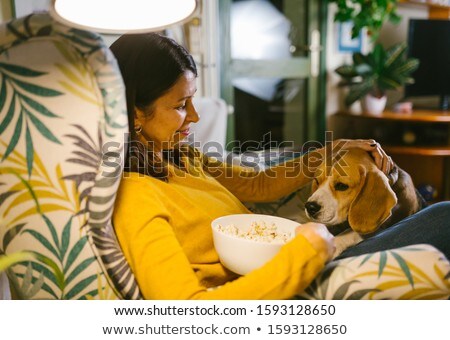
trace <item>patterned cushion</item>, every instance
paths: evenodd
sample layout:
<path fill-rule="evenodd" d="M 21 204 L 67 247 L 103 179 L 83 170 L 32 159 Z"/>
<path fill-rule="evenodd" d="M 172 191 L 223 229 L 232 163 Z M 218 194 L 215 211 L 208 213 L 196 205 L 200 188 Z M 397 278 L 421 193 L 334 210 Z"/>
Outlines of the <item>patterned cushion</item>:
<path fill-rule="evenodd" d="M 304 299 L 323 299 L 332 300 L 355 299 L 448 299 L 450 295 L 450 264 L 443 254 L 430 245 L 415 245 L 406 247 L 343 259 L 339 261 L 331 262 L 304 292 L 297 298 Z"/>
<path fill-rule="evenodd" d="M 54 22 L 47 14 L 36 14 L 4 24 L 0 29 L 0 132 L 1 153 L 0 176 L 0 253 L 8 254 L 25 250 L 34 254 L 34 260 L 17 264 L 9 270 L 8 276 L 18 297 L 30 299 L 97 299 L 140 298 L 139 289 L 114 237 L 110 219 L 123 164 L 123 139 L 128 127 L 123 84 L 115 60 L 98 35 L 66 27 Z"/>

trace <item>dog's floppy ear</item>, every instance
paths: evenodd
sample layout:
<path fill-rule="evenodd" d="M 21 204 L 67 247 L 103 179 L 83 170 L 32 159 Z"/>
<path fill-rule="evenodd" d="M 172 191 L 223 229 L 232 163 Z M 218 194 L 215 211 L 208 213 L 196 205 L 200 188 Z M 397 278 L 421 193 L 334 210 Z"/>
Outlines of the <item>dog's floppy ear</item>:
<path fill-rule="evenodd" d="M 356 197 L 351 204 L 348 215 L 348 220 L 349 224 L 354 231 L 363 234 L 374 232 L 386 219 L 390 217 L 392 208 L 396 205 L 397 201 L 396 195 L 390 187 L 386 176 L 380 171 L 369 171 L 360 164 L 359 168 L 361 179 L 360 189 Z"/>

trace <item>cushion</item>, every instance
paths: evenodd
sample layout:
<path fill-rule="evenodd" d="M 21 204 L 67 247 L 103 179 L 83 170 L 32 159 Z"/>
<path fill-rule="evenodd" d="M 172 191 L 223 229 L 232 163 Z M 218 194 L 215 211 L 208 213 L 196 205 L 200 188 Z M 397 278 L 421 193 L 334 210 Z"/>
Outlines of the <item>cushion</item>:
<path fill-rule="evenodd" d="M 347 258 L 329 263 L 321 273 L 313 282 L 298 298 L 303 299 L 337 300 L 382 299 L 448 299 L 450 295 L 450 263 L 440 251 L 429 245 L 421 244 Z"/>

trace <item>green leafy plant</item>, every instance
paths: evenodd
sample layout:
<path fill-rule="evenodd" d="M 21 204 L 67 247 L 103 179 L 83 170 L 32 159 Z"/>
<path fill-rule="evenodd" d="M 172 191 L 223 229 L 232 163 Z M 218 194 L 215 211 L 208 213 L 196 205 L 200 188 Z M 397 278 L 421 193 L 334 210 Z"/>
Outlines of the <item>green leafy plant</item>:
<path fill-rule="evenodd" d="M 330 3 L 336 3 L 338 7 L 338 11 L 335 15 L 335 21 L 340 22 L 346 22 L 351 21 L 354 25 L 352 31 L 352 37 L 355 38 L 358 36 L 361 29 L 366 28 L 369 36 L 370 36 L 374 42 L 378 37 L 381 28 L 384 22 L 389 21 L 395 24 L 400 23 L 401 17 L 396 13 L 398 0 L 329 0 Z"/>
<path fill-rule="evenodd" d="M 349 86 L 350 90 L 345 100 L 345 104 L 349 106 L 366 95 L 370 94 L 375 97 L 380 98 L 385 95 L 386 90 L 394 90 L 399 88 L 406 84 L 410 84 L 415 81 L 410 75 L 418 68 L 419 64 L 418 59 L 406 57 L 406 51 L 407 47 L 406 43 L 399 43 L 385 50 L 381 44 L 377 44 L 372 52 L 366 55 L 358 53 L 353 54 L 353 65 L 343 65 L 335 70 L 343 79 L 340 84 L 342 86 Z"/>

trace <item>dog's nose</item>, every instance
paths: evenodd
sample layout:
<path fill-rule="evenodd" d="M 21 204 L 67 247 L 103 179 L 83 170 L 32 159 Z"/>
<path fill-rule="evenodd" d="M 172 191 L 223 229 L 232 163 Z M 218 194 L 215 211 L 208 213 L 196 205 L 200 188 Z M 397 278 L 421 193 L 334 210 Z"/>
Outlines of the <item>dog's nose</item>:
<path fill-rule="evenodd" d="M 312 216 L 316 215 L 321 209 L 321 205 L 320 205 L 316 202 L 312 201 L 310 202 L 306 202 L 305 207 L 309 215 Z"/>

